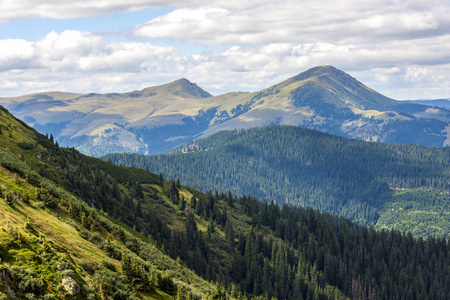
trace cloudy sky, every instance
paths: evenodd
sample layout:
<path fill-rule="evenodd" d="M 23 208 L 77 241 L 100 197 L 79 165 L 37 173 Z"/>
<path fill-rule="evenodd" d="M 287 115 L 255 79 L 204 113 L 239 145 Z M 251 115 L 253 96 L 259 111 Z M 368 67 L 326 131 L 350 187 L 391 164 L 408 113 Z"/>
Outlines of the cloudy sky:
<path fill-rule="evenodd" d="M 397 0 L 251 0 L 246 1 L 238 0 L 75 0 L 0 0 L 0 97 L 55 90 L 75 92 L 126 92 L 169 82 L 182 77 L 189 79 L 213 94 L 235 91 L 257 91 L 318 65 L 332 65 L 348 73 L 370 87 L 394 99 L 450 98 L 450 2 L 446 0 L 409 1 Z"/>

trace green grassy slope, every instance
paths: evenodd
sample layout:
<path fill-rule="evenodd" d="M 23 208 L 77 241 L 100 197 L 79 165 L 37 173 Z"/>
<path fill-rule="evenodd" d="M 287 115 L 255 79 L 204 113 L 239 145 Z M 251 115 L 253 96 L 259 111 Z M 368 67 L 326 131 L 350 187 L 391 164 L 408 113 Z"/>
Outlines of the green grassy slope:
<path fill-rule="evenodd" d="M 81 154 L 74 149 L 60 148 L 48 138 L 41 135 L 10 115 L 2 108 L 0 114 L 0 233 L 0 273 L 0 297 L 47 299 L 170 299 L 174 298 L 207 299 L 247 299 L 246 292 L 250 296 L 267 295 L 291 298 L 293 292 L 282 289 L 267 289 L 267 281 L 262 281 L 255 285 L 252 278 L 256 273 L 235 273 L 235 265 L 244 258 L 238 247 L 252 235 L 254 222 L 239 204 L 228 204 L 217 196 L 201 193 L 195 189 L 184 187 L 143 170 L 121 167 Z M 325 283 L 313 284 L 305 281 L 302 289 L 306 293 L 327 299 L 336 294 L 342 299 L 346 298 L 338 288 Z M 257 235 L 268 234 L 267 242 L 280 241 L 270 229 L 263 229 Z M 229 230 L 231 225 L 235 228 L 237 241 L 230 249 Z M 222 285 L 216 285 L 214 281 L 225 284 L 229 290 L 227 295 Z M 275 262 L 266 261 L 267 266 L 275 267 Z M 307 263 L 305 276 L 311 273 Z M 198 212 L 191 207 L 198 202 Z M 244 282 L 239 276 L 249 277 Z M 293 281 L 293 277 L 283 279 Z"/>
<path fill-rule="evenodd" d="M 50 141 L 10 115 L 2 107 L 0 115 L 0 272 L 7 270 L 0 284 L 0 295 L 7 294 L 11 297 L 15 295 L 18 299 L 38 297 L 42 299 L 111 299 L 170 299 L 178 294 L 201 298 L 213 292 L 215 287 L 178 262 L 167 256 L 153 240 L 112 218 L 104 211 L 93 208 L 77 196 L 63 188 L 62 168 L 75 172 L 73 159 L 84 160 L 83 164 L 103 173 L 120 180 L 126 179 L 152 183 L 157 177 L 145 171 L 122 168 L 83 156 L 71 149 L 58 148 Z M 127 188 L 119 185 L 119 195 L 126 196 L 129 192 Z M 72 291 L 69 287 L 72 281 L 76 287 Z M 156 200 L 162 198 L 155 195 Z"/>
<path fill-rule="evenodd" d="M 21 299 L 189 299 L 245 300 L 251 297 L 264 300 L 274 297 L 281 299 L 348 299 L 352 298 L 397 299 L 409 297 L 420 299 L 447 299 L 450 294 L 450 250 L 448 240 L 439 238 L 417 239 L 396 231 L 376 231 L 353 223 L 346 219 L 318 212 L 312 209 L 260 202 L 254 197 L 234 197 L 230 194 L 205 193 L 142 170 L 120 167 L 82 155 L 72 149 L 59 148 L 50 140 L 32 130 L 2 109 L 0 117 L 2 131 L 0 137 L 0 299 L 7 295 Z"/>
<path fill-rule="evenodd" d="M 384 228 L 396 228 L 410 231 L 419 236 L 439 235 L 449 237 L 450 227 L 450 182 L 449 172 L 450 160 L 450 148 L 429 148 L 411 145 L 393 145 L 358 141 L 332 136 L 315 131 L 296 127 L 272 126 L 247 130 L 222 132 L 205 139 L 188 144 L 173 153 L 154 156 L 142 156 L 134 154 L 114 154 L 104 157 L 114 163 L 143 168 L 147 167 L 154 172 L 162 172 L 164 176 L 178 178 L 183 182 L 203 190 L 209 189 L 230 190 L 237 194 L 250 194 L 259 198 L 310 206 L 326 211 L 346 216 L 361 223 Z"/>

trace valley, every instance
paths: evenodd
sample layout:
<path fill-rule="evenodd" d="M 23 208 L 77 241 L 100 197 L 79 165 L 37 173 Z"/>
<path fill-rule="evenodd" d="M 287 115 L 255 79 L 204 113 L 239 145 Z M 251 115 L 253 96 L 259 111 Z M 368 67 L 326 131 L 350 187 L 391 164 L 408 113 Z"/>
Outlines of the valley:
<path fill-rule="evenodd" d="M 422 1 L 224 1 L 220 0 L 172 1 L 146 0 L 128 1 L 0 1 L 0 300 L 450 300 L 450 13 L 450 0 Z"/>
<path fill-rule="evenodd" d="M 271 126 L 265 127 L 221 132 L 204 139 L 200 139 L 182 146 L 169 153 L 150 156 L 135 154 L 107 154 L 103 159 L 121 165 L 143 168 L 170 178 L 178 178 L 184 183 L 204 191 L 209 190 L 230 191 L 238 195 L 250 195 L 269 201 L 311 207 L 350 218 L 355 221 L 382 229 L 394 228 L 411 232 L 418 236 L 426 237 L 432 235 L 449 237 L 450 227 L 450 180 L 449 176 L 450 148 L 430 148 L 414 145 L 398 145 L 359 141 L 292 126 Z"/>
<path fill-rule="evenodd" d="M 349 299 L 353 298 L 398 299 L 411 295 L 416 298 L 446 299 L 450 294 L 450 251 L 448 240 L 440 237 L 417 238 L 395 230 L 376 230 L 353 222 L 347 219 L 308 208 L 264 202 L 250 196 L 235 197 L 231 193 L 203 192 L 144 170 L 118 166 L 84 155 L 73 149 L 60 147 L 2 109 L 0 113 L 0 259 L 0 299 L 181 299 Z"/>
<path fill-rule="evenodd" d="M 25 121 L 18 119 L 0 106 L 0 299 L 235 299 L 239 300 L 294 299 L 387 299 L 415 298 L 446 299 L 450 296 L 450 250 L 448 241 L 450 229 L 449 149 L 446 145 L 449 117 L 448 109 L 392 100 L 377 93 L 343 72 L 330 66 L 316 67 L 262 91 L 251 93 L 239 92 L 213 96 L 184 78 L 165 85 L 123 94 L 76 94 L 55 92 L 0 99 L 13 112 Z"/>

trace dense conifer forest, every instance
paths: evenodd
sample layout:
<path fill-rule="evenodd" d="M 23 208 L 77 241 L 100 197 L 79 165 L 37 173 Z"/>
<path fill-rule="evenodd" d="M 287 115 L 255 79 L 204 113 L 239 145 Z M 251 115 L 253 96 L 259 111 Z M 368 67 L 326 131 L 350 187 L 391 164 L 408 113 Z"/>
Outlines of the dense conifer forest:
<path fill-rule="evenodd" d="M 205 139 L 201 139 L 183 146 L 172 153 L 150 156 L 134 154 L 111 154 L 102 158 L 116 164 L 143 168 L 157 173 L 161 172 L 165 177 L 178 178 L 182 182 L 205 191 L 216 187 L 219 191 L 229 191 L 237 195 L 251 195 L 270 201 L 312 207 L 335 214 L 343 215 L 361 223 L 382 228 L 396 228 L 407 231 L 411 231 L 418 236 L 436 235 L 449 237 L 450 227 L 450 148 L 430 148 L 414 145 L 397 145 L 358 141 L 334 136 L 308 129 L 290 126 L 271 126 L 267 127 L 221 132 Z"/>

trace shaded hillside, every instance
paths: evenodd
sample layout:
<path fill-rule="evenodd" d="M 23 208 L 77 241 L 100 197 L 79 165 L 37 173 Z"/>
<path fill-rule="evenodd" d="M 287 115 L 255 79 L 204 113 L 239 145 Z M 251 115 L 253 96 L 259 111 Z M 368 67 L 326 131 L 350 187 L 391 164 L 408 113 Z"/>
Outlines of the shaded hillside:
<path fill-rule="evenodd" d="M 33 130 L 0 107 L 0 298 L 27 299 L 170 299 L 174 297 L 187 295 L 198 299 L 215 293 L 216 287 L 164 253 L 163 246 L 162 237 L 147 235 L 149 231 L 167 230 L 183 221 L 175 219 L 166 222 L 158 228 L 155 224 L 142 225 L 143 220 L 134 214 L 141 203 L 147 213 L 151 206 L 167 198 L 159 192 L 159 177 L 144 171 L 117 167 L 79 154 L 76 150 L 57 147 L 52 141 Z M 129 180 L 146 186 L 137 199 L 135 186 L 122 185 Z M 114 209 L 121 212 L 114 215 Z"/>
<path fill-rule="evenodd" d="M 236 194 L 250 194 L 262 199 L 275 200 L 280 203 L 299 204 L 346 216 L 364 224 L 375 225 L 381 228 L 398 228 L 404 230 L 411 230 L 414 234 L 422 236 L 434 235 L 449 236 L 450 228 L 450 172 L 450 148 L 427 148 L 422 146 L 373 143 L 352 140 L 329 135 L 317 131 L 290 126 L 272 126 L 245 130 L 222 132 L 201 140 L 187 144 L 172 153 L 153 156 L 143 156 L 135 154 L 112 154 L 103 158 L 118 164 L 144 168 L 148 168 L 154 172 L 161 172 L 164 176 L 178 178 L 184 183 L 203 190 L 212 189 L 229 190 Z"/>
<path fill-rule="evenodd" d="M 416 298 L 446 299 L 449 294 L 449 249 L 447 241 L 442 239 L 418 240 L 395 231 L 379 232 L 359 226 L 344 219 L 306 209 L 262 203 L 251 197 L 234 198 L 229 194 L 204 194 L 140 170 L 122 168 L 80 155 L 75 151 L 56 147 L 53 143 L 11 119 L 5 119 L 2 111 L 2 145 L 8 145 L 8 150 L 2 148 L 0 175 L 2 179 L 0 254 L 2 259 L 0 292 L 20 297 L 48 299 L 122 299 L 155 298 L 159 299 L 184 298 L 186 294 L 191 298 L 209 297 L 213 299 L 246 299 L 243 292 L 249 295 L 267 295 L 258 299 L 276 297 L 283 299 L 347 299 L 352 298 L 399 299 L 409 295 Z M 103 200 L 81 196 L 92 205 L 106 205 L 105 213 L 90 207 L 46 178 L 64 171 L 57 161 L 65 157 L 68 169 L 78 165 L 87 172 L 74 172 L 70 182 L 79 184 L 84 177 L 87 189 L 101 188 L 106 196 Z M 193 263 L 198 273 L 207 270 L 204 276 L 217 279 L 229 287 L 229 294 L 221 285 L 213 287 L 183 267 Z M 131 229 L 125 225 L 130 217 L 135 217 L 131 222 L 144 226 L 151 220 L 147 227 Z M 49 168 L 41 177 L 32 170 L 43 164 Z M 124 184 L 123 172 L 136 181 L 130 185 Z M 108 185 L 114 189 L 115 181 L 119 187 L 116 195 L 108 193 Z M 106 216 L 106 211 L 119 215 L 121 222 Z M 177 258 L 177 262 L 166 257 L 159 249 L 163 247 L 169 255 Z M 121 208 L 114 212 L 106 206 L 110 202 Z M 144 235 L 145 231 L 154 228 L 159 234 Z M 31 167 L 20 159 L 33 161 L 35 155 L 37 159 Z M 76 163 L 66 157 L 69 153 L 76 157 Z M 65 178 L 60 184 L 67 185 Z M 74 192 L 83 192 L 69 187 Z M 195 261 L 189 260 L 192 253 Z"/>
<path fill-rule="evenodd" d="M 261 202 L 252 197 L 234 197 L 230 194 L 204 193 L 142 170 L 120 167 L 84 156 L 72 149 L 59 148 L 52 141 L 34 131 L 2 110 L 0 114 L 0 259 L 0 297 L 43 299 L 226 299 L 248 300 L 248 296 L 263 295 L 256 299 L 283 299 L 399 299 L 409 297 L 424 299 L 446 299 L 450 294 L 450 248 L 447 240 L 438 238 L 417 239 L 396 231 L 378 231 L 357 225 L 348 220 L 309 209 Z M 218 285 L 209 283 L 210 278 L 223 283 Z M 202 274 L 208 281 L 199 278 L 196 274 Z"/>
<path fill-rule="evenodd" d="M 355 139 L 402 144 L 417 144 L 442 147 L 450 144 L 450 110 L 443 108 L 390 99 L 371 89 L 344 72 L 331 66 L 321 66 L 310 69 L 271 87 L 252 93 L 237 92 L 213 96 L 185 78 L 170 83 L 127 93 L 91 94 L 76 94 L 57 92 L 42 93 L 10 98 L 0 98 L 0 103 L 17 116 L 42 133 L 52 134 L 61 145 L 73 147 L 86 154 L 96 156 L 116 152 L 131 152 L 143 154 L 155 154 L 164 152 L 200 137 L 205 137 L 220 131 L 278 124 L 300 126 Z"/>

